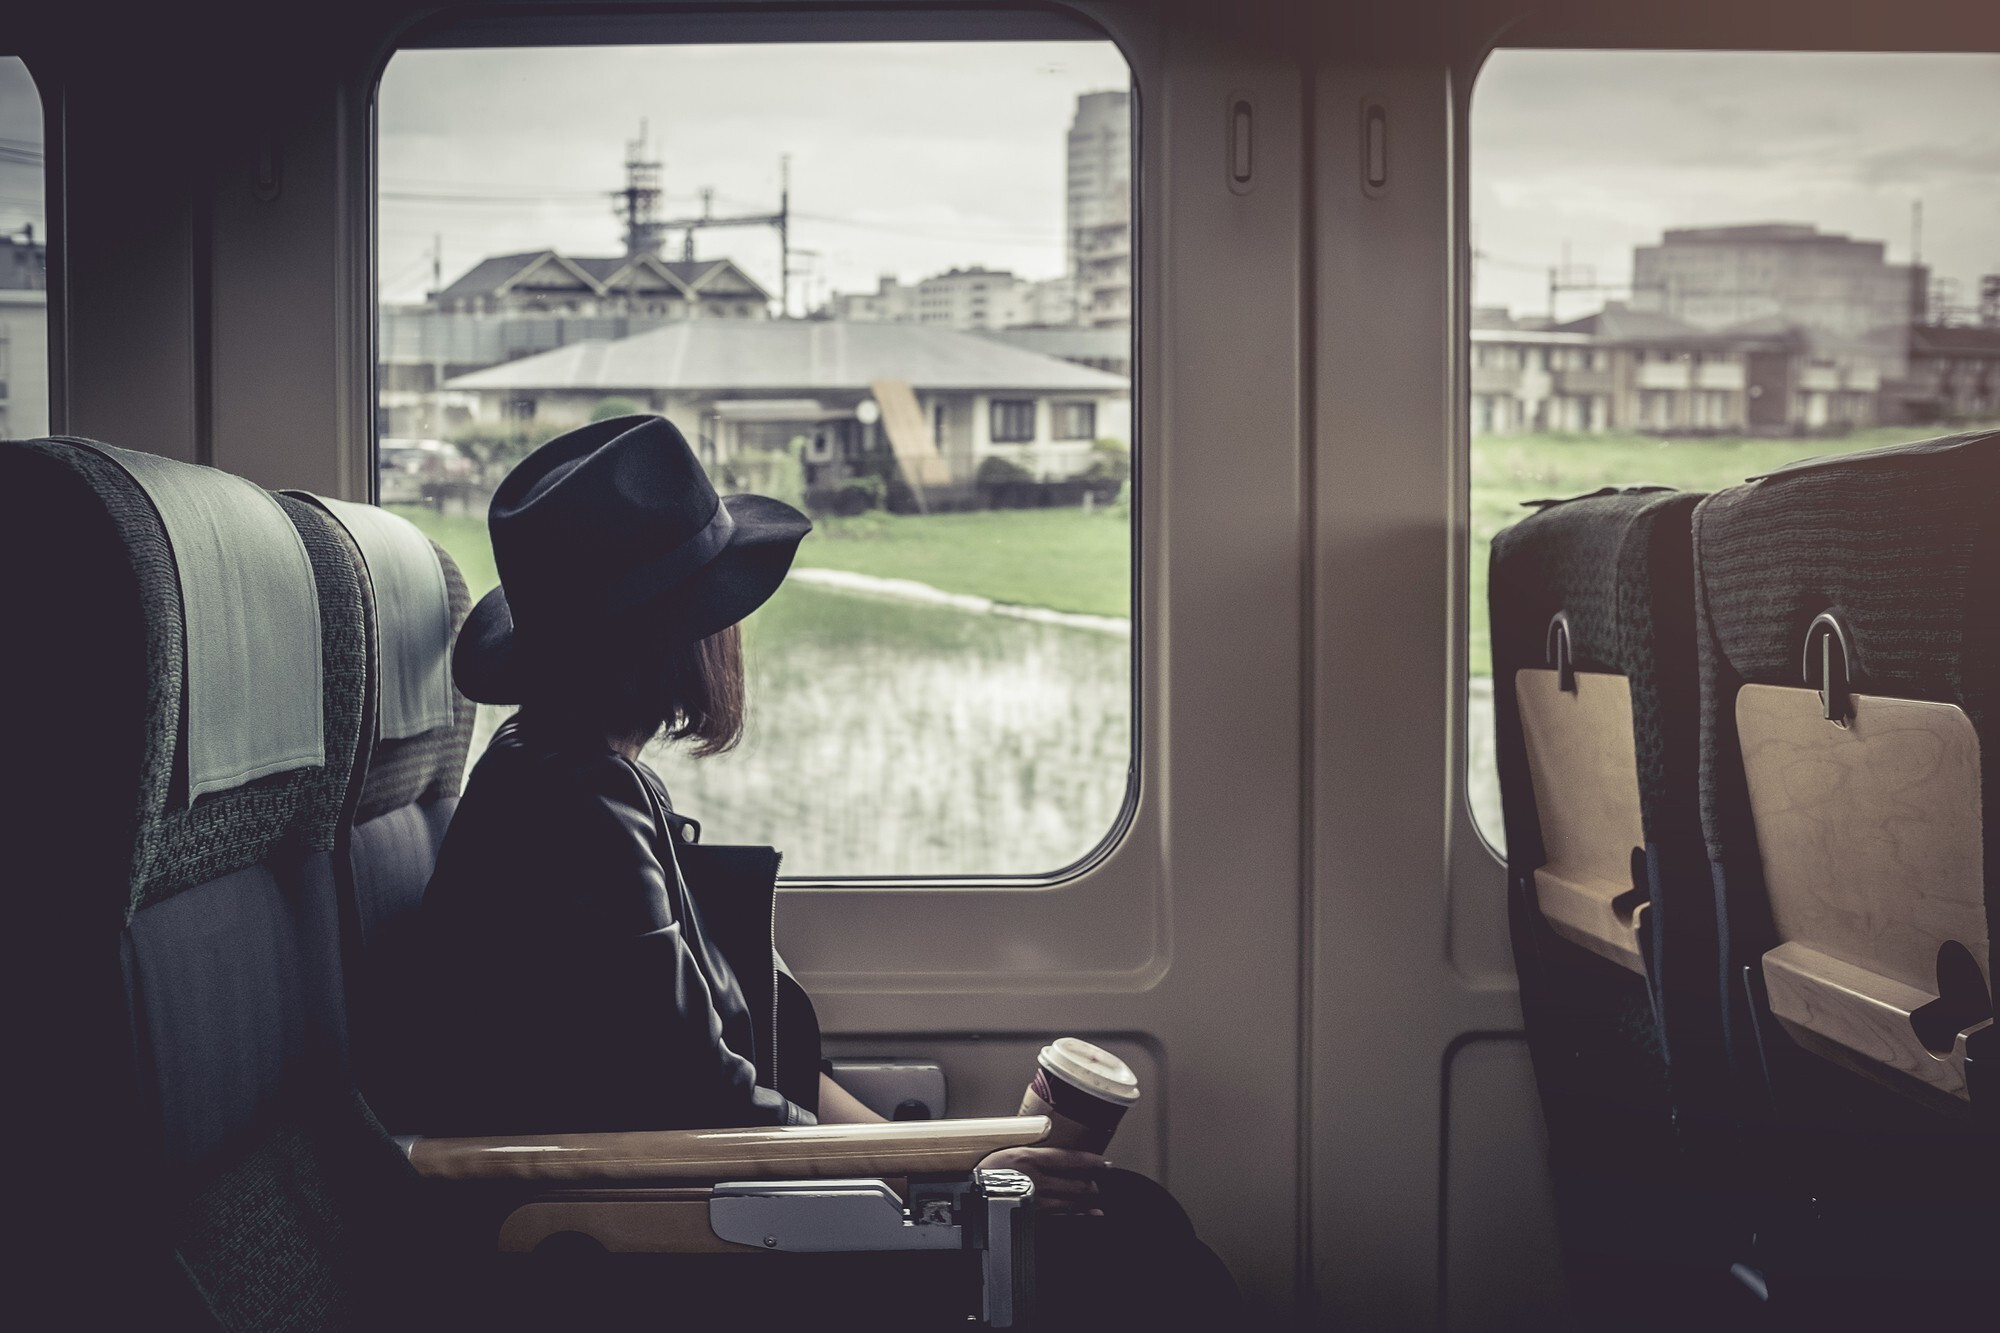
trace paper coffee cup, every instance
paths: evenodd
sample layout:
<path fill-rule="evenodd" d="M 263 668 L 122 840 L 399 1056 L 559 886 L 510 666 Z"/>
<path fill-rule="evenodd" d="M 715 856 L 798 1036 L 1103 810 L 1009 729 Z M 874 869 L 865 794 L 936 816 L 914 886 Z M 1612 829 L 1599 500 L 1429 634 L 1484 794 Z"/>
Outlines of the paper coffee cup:
<path fill-rule="evenodd" d="M 1075 1037 L 1056 1039 L 1040 1051 L 1034 1076 L 1019 1108 L 1022 1115 L 1047 1115 L 1053 1124 L 1046 1145 L 1102 1154 L 1125 1113 L 1140 1096 L 1136 1078 L 1126 1063 L 1104 1049 Z"/>

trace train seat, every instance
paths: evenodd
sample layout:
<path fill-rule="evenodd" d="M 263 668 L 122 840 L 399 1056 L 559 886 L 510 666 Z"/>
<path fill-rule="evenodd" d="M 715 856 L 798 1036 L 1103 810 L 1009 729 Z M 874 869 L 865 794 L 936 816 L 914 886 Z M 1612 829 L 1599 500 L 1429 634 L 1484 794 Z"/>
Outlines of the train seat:
<path fill-rule="evenodd" d="M 455 561 L 406 520 L 376 507 L 287 491 L 326 513 L 351 539 L 365 579 L 370 688 L 356 793 L 341 866 L 351 1040 L 356 1082 L 383 1123 L 394 1129 L 415 1127 L 404 1095 L 409 976 L 408 937 L 460 793 L 476 708 L 456 690 L 449 672 L 450 645 L 470 606 L 469 592 Z"/>
<path fill-rule="evenodd" d="M 1777 1197 L 1817 1200 L 1777 1234 L 1806 1235 L 1783 1259 L 1838 1273 L 1860 1250 L 1893 1283 L 1900 1261 L 1929 1276 L 1993 1243 L 1992 1223 L 1976 1221 L 1995 1181 L 1991 944 L 2000 870 L 1989 850 L 1999 829 L 1989 757 L 2000 725 L 2000 623 L 1992 600 L 2000 579 L 2000 432 L 1979 432 L 1798 463 L 1709 497 L 1693 516 L 1702 699 L 1701 806 L 1727 974 L 1728 1035 L 1755 1160 Z"/>
<path fill-rule="evenodd" d="M 33 893 L 18 920 L 36 944 L 45 1020 L 21 1016 L 18 1073 L 77 1149 L 28 1155 L 22 1196 L 37 1218 L 19 1304 L 52 1326 L 166 1325 L 233 1329 L 434 1326 L 478 1310 L 498 1321 L 523 1312 L 493 1305 L 515 1286 L 490 1281 L 504 1251 L 591 1249 L 780 1266 L 802 1254 L 953 1252 L 962 1258 L 948 1322 L 961 1327 L 968 1307 L 1004 1327 L 1032 1301 L 1032 1186 L 1018 1173 L 976 1169 L 988 1151 L 1045 1137 L 1046 1118 L 822 1128 L 584 1136 L 566 1142 L 391 1140 L 354 1086 L 349 1059 L 339 832 L 363 794 L 356 777 L 369 712 L 369 586 L 358 546 L 325 507 L 211 470 L 73 439 L 0 446 L 0 489 L 11 509 L 0 540 L 22 574 L 6 593 L 10 622 L 36 651 L 11 655 L 9 682 L 31 699 L 9 759 L 34 778 L 10 813 L 10 834 Z M 430 758 L 401 767 L 456 789 L 435 743 Z M 573 1326 L 589 1303 L 567 1288 L 554 1313 Z M 649 1311 L 667 1296 L 656 1285 L 635 1293 Z"/>
<path fill-rule="evenodd" d="M 22 1085 L 48 1089 L 87 1151 L 65 1154 L 40 1230 L 61 1250 L 33 1269 L 67 1325 L 166 1318 L 172 1325 L 243 1327 L 271 1318 L 272 1304 L 350 1314 L 354 1293 L 380 1289 L 390 1229 L 329 1226 L 357 1192 L 412 1183 L 389 1141 L 345 1093 L 345 1027 L 333 861 L 337 828 L 359 742 L 365 677 L 359 578 L 324 516 L 224 473 L 78 440 L 13 443 L 0 456 L 5 490 L 39 547 L 15 594 L 38 710 L 11 759 L 36 777 L 27 845 L 38 877 L 62 898 L 34 923 L 48 988 L 40 999 L 69 1026 L 66 1048 L 38 1051 Z M 76 1272 L 78 1250 L 95 1272 Z"/>
<path fill-rule="evenodd" d="M 1689 521 L 1700 495 L 1639 486 L 1550 502 L 1495 537 L 1489 584 L 1498 758 L 1507 844 L 1511 926 L 1526 1026 L 1542 1098 L 1574 1299 L 1628 1301 L 1633 1275 L 1666 1264 L 1724 1280 L 1736 1238 L 1687 1168 L 1697 1153 L 1689 1130 L 1714 1103 L 1720 1049 L 1711 905 L 1697 813 L 1697 707 Z"/>

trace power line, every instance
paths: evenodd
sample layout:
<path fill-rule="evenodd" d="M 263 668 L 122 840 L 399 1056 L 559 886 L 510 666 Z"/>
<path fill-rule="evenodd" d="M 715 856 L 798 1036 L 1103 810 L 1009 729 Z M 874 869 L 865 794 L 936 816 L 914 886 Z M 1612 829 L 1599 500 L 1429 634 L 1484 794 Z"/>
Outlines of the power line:
<path fill-rule="evenodd" d="M 540 195 L 523 195 L 519 196 L 450 194 L 414 191 L 384 191 L 378 192 L 378 199 L 386 202 L 492 206 L 519 208 L 528 205 L 555 207 L 585 207 L 596 209 L 602 207 L 602 193 L 587 198 Z"/>
<path fill-rule="evenodd" d="M 938 225 L 908 225 L 868 221 L 794 209 L 793 217 L 824 225 L 915 237 L 1000 243 L 1051 243 L 1060 240 L 1060 232 L 1043 229 L 1011 231 L 974 231 Z"/>

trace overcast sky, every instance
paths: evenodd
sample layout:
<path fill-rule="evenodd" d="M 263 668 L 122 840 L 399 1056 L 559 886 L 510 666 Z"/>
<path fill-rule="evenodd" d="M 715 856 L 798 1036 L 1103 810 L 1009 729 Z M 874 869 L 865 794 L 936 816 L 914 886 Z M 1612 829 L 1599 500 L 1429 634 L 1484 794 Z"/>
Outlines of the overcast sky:
<path fill-rule="evenodd" d="M 1041 279 L 1063 272 L 1065 143 L 1078 94 L 1128 86 L 1128 68 L 1109 42 L 711 45 L 404 52 L 392 59 L 380 88 L 381 278 L 385 300 L 419 298 L 428 285 L 432 236 L 442 232 L 446 282 L 489 254 L 552 248 L 587 256 L 623 253 L 609 193 L 623 184 L 625 145 L 647 121 L 671 217 L 699 212 L 698 190 L 713 187 L 716 214 L 776 211 L 782 154 L 791 154 L 792 241 L 816 267 L 811 290 L 871 290 L 882 272 L 914 279 L 954 266 L 982 264 Z M 760 228 L 699 231 L 697 257 L 729 256 L 776 294 L 779 262 L 775 232 Z M 438 194 L 474 196 L 471 202 L 440 202 Z"/>
<path fill-rule="evenodd" d="M 1475 300 L 1537 314 L 1547 307 L 1547 272 L 1568 240 L 1573 264 L 1594 266 L 1599 283 L 1629 282 L 1632 245 L 1656 241 L 1664 227 L 1769 221 L 1803 222 L 1887 243 L 1892 263 L 1910 258 L 1912 201 L 1923 200 L 1923 257 L 1939 275 L 1957 278 L 1970 301 L 1981 273 L 2000 272 L 2000 55 L 1944 55 L 1502 51 L 1491 57 L 1475 86 L 1470 134 L 1471 212 L 1474 247 L 1490 257 L 1476 264 Z M 1563 316 L 1587 314 L 1605 294 L 1565 295 Z"/>

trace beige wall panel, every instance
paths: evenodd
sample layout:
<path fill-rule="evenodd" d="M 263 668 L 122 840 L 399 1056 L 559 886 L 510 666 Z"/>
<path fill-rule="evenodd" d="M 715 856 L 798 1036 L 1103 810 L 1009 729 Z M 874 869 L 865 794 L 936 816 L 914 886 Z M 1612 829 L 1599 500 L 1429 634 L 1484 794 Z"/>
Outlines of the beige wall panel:
<path fill-rule="evenodd" d="M 1518 1031 L 1521 1020 L 1507 952 L 1504 874 L 1471 825 L 1464 802 L 1464 647 L 1465 585 L 1463 410 L 1457 380 L 1460 296 L 1454 291 L 1454 89 L 1428 27 L 1402 51 L 1357 49 L 1378 34 L 1343 29 L 1330 35 L 1315 89 L 1313 691 L 1311 1053 L 1309 1076 L 1312 1264 L 1321 1317 L 1328 1326 L 1425 1329 L 1442 1323 L 1444 1207 L 1489 1209 L 1506 1201 L 1520 1157 L 1461 1156 L 1448 1198 L 1443 1188 L 1442 1076 L 1453 1044 L 1467 1034 Z M 1531 1085 L 1516 1080 L 1476 1109 L 1481 1142 L 1533 1145 L 1541 1128 Z M 1360 157 L 1363 108 L 1373 101 L 1387 107 L 1389 180 L 1382 189 L 1364 187 Z M 1530 1212 L 1519 1219 L 1523 1250 L 1554 1252 L 1552 1229 Z"/>
<path fill-rule="evenodd" d="M 1024 1051 L 1065 1032 L 1117 1032 L 1159 1052 L 1156 1144 L 1170 1184 L 1266 1318 L 1294 1302 L 1300 1184 L 1298 1163 L 1301 471 L 1298 325 L 1303 291 L 1300 94 L 1295 53 L 1272 41 L 1259 54 L 1212 30 L 1169 24 L 1167 14 L 1128 8 L 1105 17 L 1136 69 L 1142 147 L 1136 662 L 1140 673 L 1138 803 L 1118 847 L 1085 874 L 1053 887 L 800 887 L 783 895 L 784 952 L 815 996 L 831 1040 L 891 1033 L 909 1055 L 945 1052 L 953 1089 L 1018 1087 Z M 1229 96 L 1251 95 L 1258 106 L 1258 182 L 1247 196 L 1227 188 L 1224 137 Z M 1006 1038 L 979 1052 L 954 1043 L 968 1033 Z"/>
<path fill-rule="evenodd" d="M 343 110 L 335 88 L 309 111 L 284 119 L 247 118 L 215 178 L 209 207 L 213 235 L 210 276 L 212 462 L 270 488 L 296 487 L 345 498 L 370 499 L 367 459 L 372 455 L 372 412 L 355 419 L 353 386 L 367 383 L 370 369 L 351 358 L 342 320 L 351 314 L 339 262 L 347 184 L 342 180 Z M 261 147 L 269 143 L 278 185 L 275 197 L 259 198 L 254 180 Z"/>

